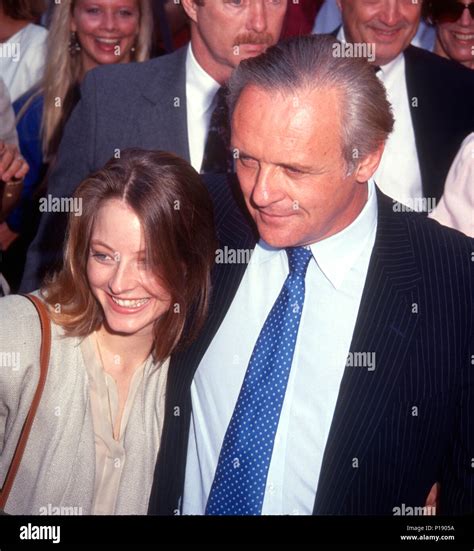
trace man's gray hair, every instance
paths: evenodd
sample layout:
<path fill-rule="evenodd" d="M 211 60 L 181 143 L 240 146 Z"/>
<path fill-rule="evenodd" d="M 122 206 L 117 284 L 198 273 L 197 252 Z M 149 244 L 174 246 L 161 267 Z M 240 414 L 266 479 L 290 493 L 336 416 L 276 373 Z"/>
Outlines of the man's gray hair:
<path fill-rule="evenodd" d="M 358 161 L 376 150 L 387 138 L 393 128 L 394 121 L 384 86 L 375 75 L 375 66 L 363 58 L 353 58 L 338 56 L 341 50 L 340 44 L 334 37 L 327 35 L 308 35 L 283 41 L 269 48 L 264 54 L 242 61 L 232 75 L 229 84 L 228 104 L 232 114 L 245 87 L 254 86 L 266 91 L 296 94 L 301 90 L 311 91 L 319 89 L 336 88 L 342 92 L 342 141 L 343 155 L 350 173 L 354 169 Z"/>

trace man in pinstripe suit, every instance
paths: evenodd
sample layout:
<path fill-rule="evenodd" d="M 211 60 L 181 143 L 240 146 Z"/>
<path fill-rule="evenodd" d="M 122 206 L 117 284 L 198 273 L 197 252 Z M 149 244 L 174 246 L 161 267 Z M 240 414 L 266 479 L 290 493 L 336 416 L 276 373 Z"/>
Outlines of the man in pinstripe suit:
<path fill-rule="evenodd" d="M 166 418 L 149 509 L 152 514 L 204 514 L 220 460 L 221 451 L 257 338 L 289 272 L 286 248 L 305 247 L 312 252 L 306 273 L 304 302 L 290 371 L 276 429 L 260 507 L 260 514 L 367 514 L 392 515 L 411 510 L 422 511 L 433 484 L 440 483 L 439 512 L 454 514 L 474 513 L 474 434 L 472 348 L 473 308 L 472 240 L 411 212 L 402 212 L 371 180 L 394 122 L 383 88 L 366 61 L 334 57 L 333 38 L 312 35 L 270 48 L 265 55 L 242 63 L 231 79 L 232 143 L 238 155 L 237 173 L 247 214 L 238 209 L 233 188 L 209 182 L 215 205 L 220 248 L 216 256 L 213 298 L 208 322 L 199 340 L 171 360 L 167 390 Z M 253 250 L 251 261 L 242 265 L 236 252 Z M 233 482 L 225 492 L 236 490 Z"/>

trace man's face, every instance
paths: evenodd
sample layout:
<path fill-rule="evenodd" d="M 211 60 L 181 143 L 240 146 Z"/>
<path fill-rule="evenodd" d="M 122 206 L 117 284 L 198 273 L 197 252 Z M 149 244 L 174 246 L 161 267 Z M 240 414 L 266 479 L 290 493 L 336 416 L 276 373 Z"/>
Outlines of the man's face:
<path fill-rule="evenodd" d="M 183 0 L 183 7 L 194 22 L 192 40 L 193 51 L 202 67 L 216 80 L 222 83 L 228 79 L 233 69 L 244 59 L 255 56 L 263 52 L 271 45 L 278 41 L 287 7 L 287 0 L 205 0 L 204 5 L 199 5 L 191 0 Z"/>
<path fill-rule="evenodd" d="M 393 60 L 408 47 L 417 31 L 421 16 L 422 0 L 336 0 L 342 12 L 344 30 L 348 41 L 354 43 L 375 43 L 375 63 L 382 66 Z"/>
<path fill-rule="evenodd" d="M 308 92 L 303 91 L 295 97 L 277 92 L 269 92 L 250 85 L 241 94 L 232 118 L 232 146 L 238 150 L 237 173 L 248 209 L 256 223 L 261 237 L 270 245 L 279 248 L 312 244 L 340 231 L 356 218 L 367 199 L 367 186 L 365 182 L 375 169 L 376 165 L 368 170 L 357 169 L 348 177 L 341 146 L 341 93 L 333 89 L 325 89 Z"/>

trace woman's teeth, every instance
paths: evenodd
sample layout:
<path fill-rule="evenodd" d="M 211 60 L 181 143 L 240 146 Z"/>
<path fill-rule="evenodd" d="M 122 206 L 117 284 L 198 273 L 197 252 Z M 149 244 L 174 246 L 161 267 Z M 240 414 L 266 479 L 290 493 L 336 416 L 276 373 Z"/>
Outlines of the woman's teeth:
<path fill-rule="evenodd" d="M 149 301 L 149 298 L 147 298 L 136 300 L 126 300 L 120 299 L 113 297 L 111 297 L 114 302 L 118 305 L 125 308 L 137 308 L 143 305 Z"/>
<path fill-rule="evenodd" d="M 114 39 L 98 38 L 94 39 L 100 43 L 101 43 L 109 45 L 114 45 L 119 44 L 120 40 L 121 39 Z"/>
<path fill-rule="evenodd" d="M 474 39 L 474 34 L 469 34 L 453 33 L 453 34 L 456 39 L 465 41 L 472 40 Z"/>

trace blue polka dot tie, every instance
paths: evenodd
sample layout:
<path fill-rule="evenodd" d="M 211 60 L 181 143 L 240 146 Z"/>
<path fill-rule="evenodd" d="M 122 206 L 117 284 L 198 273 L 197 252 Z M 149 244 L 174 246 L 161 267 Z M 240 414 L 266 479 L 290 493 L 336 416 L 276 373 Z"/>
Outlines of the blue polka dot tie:
<path fill-rule="evenodd" d="M 286 249 L 289 265 L 289 274 L 276 301 L 263 326 L 253 351 L 233 414 L 225 435 L 206 509 L 207 515 L 260 515 L 262 509 L 268 472 L 276 433 L 294 353 L 305 293 L 305 274 L 312 254 L 309 249 L 298 247 Z"/>

